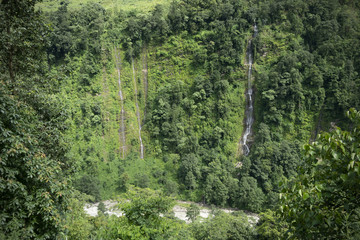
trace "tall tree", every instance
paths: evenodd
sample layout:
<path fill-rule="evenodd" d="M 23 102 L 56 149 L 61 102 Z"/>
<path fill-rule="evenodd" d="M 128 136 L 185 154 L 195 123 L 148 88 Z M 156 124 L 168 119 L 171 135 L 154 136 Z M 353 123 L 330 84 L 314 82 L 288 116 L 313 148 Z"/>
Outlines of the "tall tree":
<path fill-rule="evenodd" d="M 67 147 L 63 133 L 66 127 L 65 122 L 67 115 L 59 100 L 53 93 L 49 79 L 45 76 L 46 66 L 44 46 L 46 38 L 46 28 L 41 19 L 39 13 L 34 10 L 35 1 L 20 0 L 12 1 L 3 0 L 0 4 L 0 41 L 2 45 L 0 50 L 0 163 L 0 239 L 54 239 L 61 230 L 62 217 L 66 208 L 67 194 L 69 189 L 67 175 L 71 169 L 71 164 L 66 157 Z"/>
<path fill-rule="evenodd" d="M 10 81 L 15 81 L 16 74 L 20 73 L 25 74 L 25 73 L 29 74 L 30 73 L 29 63 L 32 68 L 30 70 L 39 70 L 39 58 L 38 53 L 42 48 L 45 42 L 46 36 L 46 28 L 41 20 L 39 12 L 35 12 L 34 7 L 37 1 L 33 1 L 17 0 L 13 1 L 5 0 L 0 3 L 0 28 L 1 34 L 0 38 L 1 46 L 0 50 L 1 72 L 3 73 L 7 72 Z"/>
<path fill-rule="evenodd" d="M 352 109 L 348 114 L 354 125 L 352 131 L 344 131 L 337 129 L 329 133 L 325 133 L 321 135 L 317 142 L 305 146 L 306 151 L 305 164 L 300 174 L 283 188 L 283 192 L 281 196 L 281 215 L 283 219 L 289 223 L 291 231 L 294 237 L 301 239 L 359 239 L 360 227 L 360 189 L 359 191 L 360 177 L 359 171 L 360 165 L 360 113 Z"/>

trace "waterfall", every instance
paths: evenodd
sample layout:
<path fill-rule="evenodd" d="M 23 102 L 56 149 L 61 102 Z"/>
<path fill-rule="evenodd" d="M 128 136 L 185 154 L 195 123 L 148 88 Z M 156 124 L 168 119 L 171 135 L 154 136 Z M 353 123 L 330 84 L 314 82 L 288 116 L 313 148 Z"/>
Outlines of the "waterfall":
<path fill-rule="evenodd" d="M 126 157 L 125 156 L 126 150 L 126 139 L 125 130 L 126 132 L 125 125 L 125 116 L 124 105 L 124 101 L 121 84 L 121 68 L 120 70 L 121 59 L 119 55 L 117 54 L 117 50 L 115 46 L 116 69 L 117 67 L 118 77 L 119 95 L 121 103 L 120 122 L 120 126 L 119 133 L 120 141 L 122 145 L 121 148 L 122 154 L 122 158 Z"/>
<path fill-rule="evenodd" d="M 142 68 L 143 76 L 144 92 L 145 98 L 144 114 L 143 123 L 141 124 L 144 124 L 146 115 L 147 104 L 148 88 L 148 70 L 147 55 L 147 51 L 145 46 L 142 60 L 143 70 Z"/>
<path fill-rule="evenodd" d="M 144 157 L 144 147 L 141 135 L 141 127 L 142 129 L 141 123 L 140 112 L 137 97 L 138 93 L 137 89 L 135 73 L 135 69 L 133 57 L 131 57 L 132 63 L 133 77 L 134 85 L 135 99 L 136 109 L 136 113 L 139 130 L 138 130 L 140 146 L 140 158 L 143 159 Z"/>
<path fill-rule="evenodd" d="M 243 149 L 243 153 L 246 157 L 250 152 L 250 149 L 248 141 L 249 136 L 251 135 L 251 131 L 254 120 L 253 113 L 253 108 L 254 106 L 253 99 L 252 78 L 253 53 L 252 39 L 250 39 L 248 45 L 247 50 L 248 72 L 248 84 L 246 94 L 246 103 L 247 101 L 245 113 L 246 117 L 245 126 L 245 131 L 241 140 L 240 143 Z M 252 38 L 256 37 L 258 32 L 257 26 L 255 22 L 254 27 L 254 32 Z"/>

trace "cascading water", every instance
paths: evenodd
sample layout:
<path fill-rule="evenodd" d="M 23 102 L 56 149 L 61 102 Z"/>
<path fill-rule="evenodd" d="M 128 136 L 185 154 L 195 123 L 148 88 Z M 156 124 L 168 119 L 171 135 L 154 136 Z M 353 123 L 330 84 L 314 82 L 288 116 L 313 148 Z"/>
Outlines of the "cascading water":
<path fill-rule="evenodd" d="M 147 55 L 147 51 L 145 46 L 143 56 L 142 62 L 143 60 L 143 67 L 142 72 L 143 72 L 144 90 L 145 101 L 144 114 L 143 123 L 141 124 L 144 124 L 146 115 L 147 104 L 148 86 L 148 70 Z"/>
<path fill-rule="evenodd" d="M 117 53 L 117 50 L 115 46 L 115 52 L 116 64 L 118 75 L 119 95 L 121 103 L 120 122 L 121 120 L 119 132 L 120 138 L 121 143 L 122 141 L 121 151 L 122 149 L 122 158 L 126 157 L 125 156 L 126 150 L 126 143 L 125 124 L 125 116 L 124 105 L 124 101 L 121 84 L 121 72 L 120 67 L 121 61 L 120 57 Z"/>
<path fill-rule="evenodd" d="M 135 99 L 136 109 L 136 113 L 138 124 L 139 130 L 138 130 L 140 146 L 140 158 L 143 159 L 144 157 L 144 147 L 141 135 L 141 130 L 142 126 L 141 125 L 140 112 L 137 97 L 138 93 L 136 83 L 135 70 L 133 57 L 131 58 L 132 62 L 133 78 L 134 83 Z"/>
<path fill-rule="evenodd" d="M 250 152 L 250 149 L 248 141 L 248 137 L 250 136 L 252 127 L 254 121 L 253 112 L 253 96 L 252 81 L 252 77 L 253 51 L 252 40 L 249 40 L 248 46 L 247 48 L 248 70 L 248 85 L 246 93 L 246 100 L 247 102 L 245 114 L 246 116 L 245 127 L 245 131 L 242 138 L 240 143 L 243 149 L 243 153 L 246 157 Z M 258 31 L 256 23 L 254 25 L 254 33 L 252 37 L 253 38 L 257 36 Z"/>

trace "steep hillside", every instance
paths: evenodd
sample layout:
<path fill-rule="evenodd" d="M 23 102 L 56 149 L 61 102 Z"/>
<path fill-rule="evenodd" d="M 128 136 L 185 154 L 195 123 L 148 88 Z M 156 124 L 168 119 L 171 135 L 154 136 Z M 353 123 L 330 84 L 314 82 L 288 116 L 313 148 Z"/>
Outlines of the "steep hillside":
<path fill-rule="evenodd" d="M 353 0 L 173 0 L 134 0 L 72 1 L 2 0 L 0 7 L 0 239 L 271 239 L 359 239 L 360 220 L 360 113 L 356 109 L 360 109 L 360 2 Z M 185 204 L 187 222 L 176 219 L 171 211 L 176 199 L 194 201 Z M 105 199 L 116 199 L 123 214 L 119 217 L 106 215 Z M 97 202 L 98 217 L 87 216 L 84 211 L 85 201 Z M 201 221 L 199 205 L 192 202 L 202 203 L 212 209 L 209 218 Z M 260 219 L 256 226 L 251 224 L 242 210 L 259 213 Z M 237 208 L 230 215 L 220 211 L 215 206 Z"/>
<path fill-rule="evenodd" d="M 228 205 L 256 211 L 276 205 L 279 179 L 295 176 L 297 168 L 302 162 L 300 154 L 303 144 L 313 141 L 318 133 L 330 128 L 330 123 L 348 127 L 343 114 L 349 107 L 359 107 L 358 52 L 350 50 L 359 48 L 359 20 L 354 3 L 342 3 L 335 1 L 319 11 L 320 1 L 305 3 L 284 0 L 279 2 L 259 1 L 251 4 L 246 1 L 174 1 L 165 7 L 158 5 L 150 9 L 117 12 L 107 5 L 88 3 L 80 7 L 65 3 L 49 15 L 53 28 L 48 56 L 52 71 L 56 72 L 66 102 L 72 110 L 72 129 L 69 133 L 74 142 L 70 157 L 76 158 L 80 170 L 74 181 L 78 189 L 99 199 L 108 198 L 125 190 L 129 184 L 163 190 L 168 194 L 180 198 L 220 205 Z M 244 130 L 250 99 L 254 100 L 254 126 L 247 129 L 249 135 Z M 245 133 L 250 154 L 243 154 L 243 135 Z M 250 67 L 254 77 L 249 77 Z M 250 65 L 249 54 L 253 57 Z M 327 34 L 331 30 L 334 34 Z"/>
<path fill-rule="evenodd" d="M 202 200 L 223 205 L 227 203 L 232 186 L 236 179 L 232 177 L 239 147 L 238 143 L 242 133 L 242 124 L 244 116 L 244 95 L 246 83 L 245 51 L 248 37 L 252 30 L 251 25 L 243 22 L 244 29 L 229 19 L 241 17 L 240 7 L 224 20 L 229 26 L 224 29 L 220 28 L 223 24 L 214 18 L 211 29 L 205 26 L 190 33 L 183 27 L 170 18 L 181 12 L 180 7 L 195 11 L 191 5 L 179 5 L 175 2 L 170 11 L 176 12 L 168 15 L 160 5 L 148 14 L 130 13 L 125 15 L 107 15 L 100 5 L 90 3 L 79 10 L 70 10 L 67 4 L 63 4 L 51 17 L 55 30 L 52 35 L 54 41 L 49 49 L 49 59 L 54 62 L 52 69 L 65 79 L 60 85 L 69 105 L 73 110 L 72 119 L 73 127 L 70 133 L 74 142 L 71 155 L 78 160 L 80 171 L 76 185 L 81 190 L 96 197 L 109 198 L 129 183 L 143 187 L 162 188 L 170 194 L 184 194 L 184 198 L 188 198 L 198 201 Z M 222 188 L 221 196 L 217 198 L 204 189 Z M 72 30 L 78 28 L 81 32 Z"/>

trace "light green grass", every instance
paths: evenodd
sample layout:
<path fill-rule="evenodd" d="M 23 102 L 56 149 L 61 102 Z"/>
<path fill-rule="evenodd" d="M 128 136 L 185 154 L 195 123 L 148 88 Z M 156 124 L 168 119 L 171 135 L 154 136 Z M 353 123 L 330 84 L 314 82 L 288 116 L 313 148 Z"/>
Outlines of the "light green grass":
<path fill-rule="evenodd" d="M 170 0 L 69 0 L 69 4 L 68 8 L 73 10 L 79 9 L 86 4 L 91 2 L 98 3 L 103 6 L 107 11 L 115 10 L 132 11 L 130 10 L 148 11 L 152 10 L 157 4 L 165 4 L 170 3 Z M 64 0 L 44 0 L 36 6 L 46 12 L 56 11 L 60 5 Z"/>

